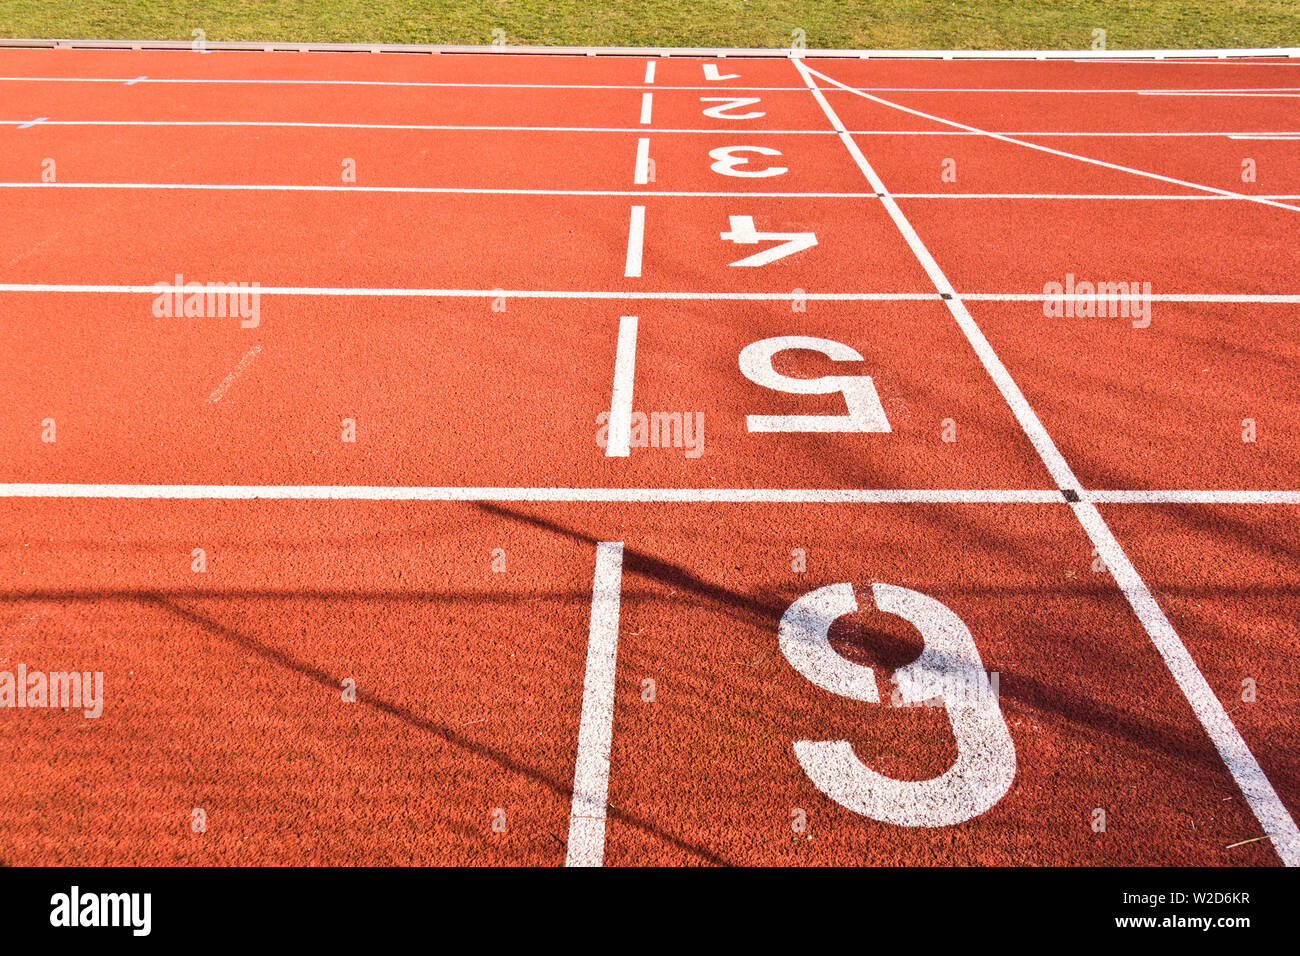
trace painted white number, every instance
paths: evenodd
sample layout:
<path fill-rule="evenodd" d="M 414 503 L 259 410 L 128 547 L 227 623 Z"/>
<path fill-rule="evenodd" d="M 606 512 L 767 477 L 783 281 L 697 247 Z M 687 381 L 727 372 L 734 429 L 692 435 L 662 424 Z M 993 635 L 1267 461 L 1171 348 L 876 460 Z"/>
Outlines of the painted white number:
<path fill-rule="evenodd" d="M 716 161 L 709 167 L 719 174 L 737 177 L 759 178 L 781 175 L 788 172 L 788 168 L 777 166 L 751 170 L 738 168 L 749 165 L 752 161 L 750 157 L 736 154 L 750 153 L 766 156 L 781 156 L 781 152 L 774 148 L 759 146 L 726 146 L 710 150 L 709 156 Z"/>
<path fill-rule="evenodd" d="M 740 78 L 738 74 L 729 74 L 723 75 L 719 73 L 719 69 L 717 65 L 710 63 L 705 63 L 703 69 L 705 79 L 709 81 L 720 81 Z"/>
<path fill-rule="evenodd" d="M 988 811 L 1008 792 L 1016 772 L 1015 748 L 968 628 L 951 609 L 930 596 L 898 586 L 874 583 L 871 591 L 879 611 L 898 615 L 916 627 L 925 642 L 920 657 L 896 673 L 898 703 L 906 705 L 942 697 L 957 745 L 957 758 L 945 773 L 927 780 L 903 781 L 881 775 L 860 762 L 848 741 L 795 741 L 792 747 L 801 766 L 817 788 L 843 807 L 876 820 L 911 828 L 955 825 Z M 792 667 L 816 686 L 842 697 L 879 704 L 880 696 L 872 669 L 841 658 L 829 644 L 828 633 L 834 619 L 859 610 L 851 583 L 828 585 L 804 595 L 788 608 L 779 624 L 780 649 Z"/>
<path fill-rule="evenodd" d="M 730 231 L 721 233 L 720 238 L 737 244 L 752 245 L 765 241 L 775 241 L 780 244 L 729 264 L 738 267 L 755 267 L 765 265 L 817 245 L 816 234 L 811 232 L 801 233 L 757 232 L 752 216 L 729 216 Z"/>
<path fill-rule="evenodd" d="M 776 372 L 771 359 L 779 352 L 790 349 L 804 349 L 816 351 L 836 361 L 863 361 L 862 356 L 850 347 L 832 340 L 802 336 L 784 336 L 761 340 L 746 346 L 739 355 L 739 367 L 746 378 L 758 385 L 778 391 L 794 394 L 844 394 L 849 413 L 841 416 L 827 415 L 746 416 L 749 432 L 891 432 L 890 426 L 871 378 L 867 376 L 827 376 L 811 379 L 791 378 Z"/>
<path fill-rule="evenodd" d="M 714 118 L 739 120 L 760 118 L 766 115 L 764 111 L 751 111 L 743 113 L 729 113 L 728 111 L 760 103 L 762 98 L 732 97 L 700 97 L 700 102 L 716 102 L 724 105 L 708 107 L 703 110 L 703 114 Z"/>

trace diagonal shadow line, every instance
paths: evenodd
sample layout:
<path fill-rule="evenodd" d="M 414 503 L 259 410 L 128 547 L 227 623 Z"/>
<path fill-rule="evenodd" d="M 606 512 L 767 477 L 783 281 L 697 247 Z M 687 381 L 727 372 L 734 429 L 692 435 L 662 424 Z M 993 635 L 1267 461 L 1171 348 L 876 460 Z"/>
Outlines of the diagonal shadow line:
<path fill-rule="evenodd" d="M 440 738 L 447 744 L 494 763 L 509 771 L 523 776 L 570 800 L 574 797 L 572 787 L 554 780 L 542 772 L 497 749 L 469 739 L 452 729 L 415 713 L 375 694 L 357 689 L 357 700 L 399 721 Z M 137 592 L 134 597 L 174 614 L 276 665 L 305 677 L 334 692 L 341 682 L 324 670 L 194 611 L 190 610 L 155 592 Z M 610 805 L 607 811 L 609 815 L 677 848 L 716 865 L 730 866 L 729 862 L 708 849 L 666 832 L 633 814 Z"/>
<path fill-rule="evenodd" d="M 704 580 L 681 566 L 624 546 L 624 569 L 664 583 L 672 584 L 738 612 L 741 618 L 753 617 L 773 625 L 779 622 L 786 609 L 784 604 L 777 601 L 763 601 Z M 593 545 L 600 543 L 598 538 L 540 517 L 488 502 L 475 502 L 477 507 L 496 516 L 545 530 L 576 542 Z"/>
<path fill-rule="evenodd" d="M 1068 691 L 1024 675 L 1007 674 L 1001 689 L 1002 695 L 1029 707 L 1036 707 L 1057 715 L 1072 723 L 1084 726 L 1201 773 L 1221 770 L 1220 760 L 1209 739 L 1194 723 L 1181 728 L 1145 718 L 1101 701 L 1074 695 Z M 774 631 L 785 610 L 779 603 L 763 602 L 704 580 L 677 565 L 624 546 L 625 569 L 686 589 L 734 610 L 741 619 L 751 616 L 768 623 Z M 477 507 L 500 517 L 528 524 L 575 541 L 594 545 L 598 539 L 579 531 L 544 518 L 488 502 L 475 502 Z"/>

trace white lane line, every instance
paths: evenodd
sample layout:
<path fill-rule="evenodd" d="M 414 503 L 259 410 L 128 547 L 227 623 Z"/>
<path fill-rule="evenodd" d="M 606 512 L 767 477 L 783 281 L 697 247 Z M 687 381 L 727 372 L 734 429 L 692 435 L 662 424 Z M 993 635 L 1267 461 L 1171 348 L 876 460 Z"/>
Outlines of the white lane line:
<path fill-rule="evenodd" d="M 637 316 L 621 316 L 619 324 L 610 413 L 608 423 L 606 457 L 628 457 L 630 453 L 631 421 L 632 414 L 637 326 Z"/>
<path fill-rule="evenodd" d="M 643 92 L 642 97 L 639 122 L 645 126 L 651 123 L 653 100 L 653 92 Z"/>
<path fill-rule="evenodd" d="M 649 145 L 650 141 L 648 137 L 642 137 L 638 139 L 634 171 L 634 185 L 646 185 L 649 181 Z"/>
<path fill-rule="evenodd" d="M 913 193 L 893 192 L 895 199 L 952 199 L 1033 200 L 1116 200 L 1161 201 L 1169 200 L 1186 201 L 1242 201 L 1248 197 L 1242 195 L 1222 195 L 1198 193 L 1139 194 L 1135 193 L 1111 193 L 1107 194 L 1089 193 Z M 1300 194 L 1252 194 L 1257 198 L 1277 200 L 1300 200 Z"/>
<path fill-rule="evenodd" d="M 243 184 L 87 182 L 22 182 L 0 182 L 0 189 L 84 189 L 236 191 L 372 193 L 418 194 L 494 195 L 628 197 L 774 198 L 874 198 L 875 193 L 804 192 L 627 190 L 463 187 L 383 186 L 294 184 Z M 1190 198 L 1227 198 L 1195 196 Z"/>
<path fill-rule="evenodd" d="M 1254 757 L 1193 660 L 1092 502 L 1080 500 L 1071 504 L 1075 514 L 1127 599 L 1257 818 L 1285 865 L 1300 865 L 1300 832 L 1270 785 Z M 1078 497 L 1080 485 L 1061 453 L 961 300 L 954 297 L 944 300 L 1061 491 Z M 795 65 L 873 188 L 882 194 L 884 206 L 939 291 L 952 293 L 951 284 L 851 137 L 811 77 L 818 74 L 796 59 Z"/>
<path fill-rule="evenodd" d="M 472 289 L 399 287 L 299 287 L 259 286 L 258 294 L 274 296 L 337 297 L 497 298 L 503 295 L 516 298 L 555 299 L 703 301 L 788 301 L 797 300 L 841 302 L 943 301 L 940 292 L 728 292 L 603 290 Z M 80 284 L 0 283 L 0 293 L 109 294 L 141 294 L 154 296 L 167 292 L 186 292 L 185 287 L 166 284 Z M 1290 304 L 1300 303 L 1300 293 L 1154 293 L 1140 298 L 1161 302 Z M 1096 297 L 1079 294 L 1009 293 L 974 293 L 951 293 L 967 301 L 1019 302 L 1064 301 L 1092 301 Z M 1105 296 L 1116 301 L 1135 298 L 1131 295 Z"/>
<path fill-rule="evenodd" d="M 1300 92 L 1250 91 L 1233 90 L 1229 91 L 1169 90 L 1144 90 L 1138 91 L 1138 95 L 1152 96 L 1211 97 L 1254 97 L 1277 98 L 1291 98 L 1300 97 Z"/>
<path fill-rule="evenodd" d="M 1063 504 L 1066 500 L 1059 489 L 827 489 L 562 487 L 355 486 L 335 485 L 302 486 L 0 483 L 0 498 L 247 500 L 352 500 L 461 502 L 484 501 L 577 503 L 860 504 Z M 1242 505 L 1300 505 L 1300 490 L 1103 490 L 1079 491 L 1082 501 L 1105 504 Z"/>
<path fill-rule="evenodd" d="M 531 90 L 642 90 L 645 84 L 537 83 L 513 83 L 426 81 L 332 80 L 310 79 L 174 78 L 47 77 L 43 76 L 2 76 L 0 82 L 126 84 L 137 83 L 199 85 L 349 86 L 366 87 Z M 788 92 L 807 93 L 806 88 L 789 86 L 731 86 L 726 89 L 763 92 Z M 656 87 L 663 90 L 693 92 L 716 90 L 716 86 L 678 85 Z M 654 82 L 654 62 L 647 64 L 647 85 Z"/>
<path fill-rule="evenodd" d="M 224 85 L 274 85 L 502 89 L 555 89 L 634 90 L 642 87 L 628 84 L 534 83 L 503 83 L 436 81 L 394 81 L 333 79 L 134 77 L 0 76 L 0 82 L 64 83 Z M 1042 95 L 1053 94 L 1188 95 L 1220 95 L 1300 92 L 1300 87 L 1177 88 L 1164 89 L 1140 88 L 920 87 L 883 87 L 855 86 L 852 88 L 872 92 L 933 93 L 1029 94 Z M 808 92 L 805 86 L 733 86 L 726 89 L 765 92 Z M 683 91 L 713 91 L 717 86 L 659 86 L 664 90 Z M 643 84 L 655 83 L 656 60 L 648 60 Z"/>
<path fill-rule="evenodd" d="M 200 183 L 79 182 L 23 182 L 0 182 L 0 189 L 57 189 L 243 191 L 484 195 L 631 197 L 658 196 L 684 198 L 810 198 L 843 199 L 876 198 L 875 192 L 697 191 L 568 189 L 489 187 L 367 186 L 359 185 Z M 1243 200 L 1244 196 L 1195 193 L 1142 194 L 1134 193 L 916 193 L 893 192 L 895 199 L 997 199 L 1060 200 L 1173 200 L 1226 201 Z M 639 138 L 634 184 L 649 184 L 648 138 Z M 1254 194 L 1265 199 L 1300 199 L 1300 194 Z M 1252 139 L 1300 139 L 1299 135 L 1288 137 L 1248 137 Z"/>
<path fill-rule="evenodd" d="M 1262 134 L 1230 134 L 1227 138 L 1235 140 L 1282 140 L 1289 141 L 1300 140 L 1300 134 L 1287 135 L 1287 134 Z"/>
<path fill-rule="evenodd" d="M 1081 492 L 1081 500 L 1098 503 L 1133 504 L 1160 504 L 1239 505 L 1268 504 L 1293 505 L 1300 504 L 1300 490 L 1236 490 L 1214 489 L 1209 490 L 1163 489 L 1159 490 L 1097 490 Z"/>
<path fill-rule="evenodd" d="M 276 286 L 259 286 L 259 295 L 354 297 L 496 298 L 502 296 L 544 299 L 594 299 L 736 301 L 789 301 L 799 299 L 814 301 L 936 301 L 940 296 L 931 292 L 840 293 L 836 292 L 711 292 L 685 291 L 478 289 L 422 288 L 280 287 Z M 131 284 L 112 285 L 0 283 L 0 292 L 33 293 L 102 293 L 157 295 L 161 293 L 187 291 L 183 286 Z"/>
<path fill-rule="evenodd" d="M 1285 866 L 1300 866 L 1300 831 L 1208 682 L 1093 503 L 1081 501 L 1071 506 L 1097 549 L 1097 553 L 1128 600 L 1202 726 L 1205 730 Z"/>
<path fill-rule="evenodd" d="M 603 503 L 834 504 L 905 504 L 909 503 L 994 504 L 1062 504 L 1066 501 L 1059 490 L 1027 489 L 847 489 L 504 487 L 293 485 L 249 485 L 9 483 L 0 485 L 0 498 L 209 500 L 353 500 L 376 501 Z"/>
<path fill-rule="evenodd" d="M 496 125 L 341 123 L 337 122 L 222 120 L 55 120 L 42 117 L 42 126 L 101 127 L 303 128 L 418 131 L 609 133 L 649 132 L 679 134 L 698 134 L 734 138 L 736 131 L 713 127 L 659 128 L 647 130 L 643 127 L 577 127 Z M 1077 137 L 1092 138 L 1122 137 L 1143 138 L 1232 138 L 1246 136 L 1283 136 L 1300 135 L 1297 131 L 1167 131 L 1082 131 L 1072 130 L 988 131 L 972 129 L 925 130 L 907 129 L 896 130 L 878 129 L 851 130 L 852 135 L 896 137 L 923 136 Z M 745 135 L 835 136 L 834 130 L 762 128 L 746 127 Z M 0 129 L 31 123 L 29 119 L 0 119 Z M 844 89 L 854 93 L 859 92 L 845 85 Z"/>
<path fill-rule="evenodd" d="M 623 542 L 598 542 L 597 547 L 593 584 L 588 646 L 574 776 L 573 793 L 565 866 L 601 866 L 603 862 L 607 809 L 610 758 L 614 714 L 623 548 Z"/>
<path fill-rule="evenodd" d="M 338 122 L 271 121 L 155 120 L 52 120 L 44 116 L 40 121 L 45 125 L 75 127 L 126 127 L 229 128 L 238 127 L 261 128 L 307 128 L 420 131 L 611 133 L 650 132 L 681 134 L 690 133 L 734 137 L 735 132 L 720 128 L 660 128 L 648 130 L 643 127 L 581 127 L 497 125 L 342 123 Z M 746 128 L 746 134 L 827 136 L 833 133 L 825 130 Z M 0 127 L 19 126 L 33 122 L 30 118 L 0 120 Z M 1222 136 L 1222 132 L 1201 135 Z M 906 130 L 892 135 L 907 135 Z"/>
<path fill-rule="evenodd" d="M 1265 205 L 1300 212 L 1300 206 L 1264 199 L 1256 195 L 1236 192 L 1109 162 L 1057 149 L 1004 134 L 985 130 L 917 110 L 849 87 L 811 68 L 806 68 L 809 74 L 814 75 L 840 88 L 872 102 L 951 127 L 988 136 L 993 139 L 1030 149 L 1117 171 L 1210 193 L 1241 198 Z"/>
<path fill-rule="evenodd" d="M 1152 301 L 1176 303 L 1270 303 L 1284 304 L 1300 302 L 1300 294 L 1286 293 L 1274 294 L 1226 293 L 1154 293 L 1147 298 Z M 1095 300 L 1095 296 L 1081 296 L 1076 293 L 1049 295 L 1038 293 L 985 293 L 971 292 L 958 295 L 964 301 L 990 301 L 1007 302 L 1074 301 Z M 1119 301 L 1138 298 L 1132 295 L 1120 295 L 1112 297 L 1108 292 L 1104 298 Z"/>
<path fill-rule="evenodd" d="M 642 270 L 642 260 L 645 219 L 645 207 L 640 205 L 633 205 L 630 212 L 628 240 L 625 267 L 625 277 L 640 277 Z"/>

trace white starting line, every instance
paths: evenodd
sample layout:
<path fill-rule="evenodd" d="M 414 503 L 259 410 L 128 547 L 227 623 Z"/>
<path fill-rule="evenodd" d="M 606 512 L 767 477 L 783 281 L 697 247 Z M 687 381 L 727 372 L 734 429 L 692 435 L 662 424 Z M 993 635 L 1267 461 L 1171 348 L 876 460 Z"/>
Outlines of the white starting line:
<path fill-rule="evenodd" d="M 1111 504 L 1234 505 L 1300 505 L 1300 490 L 1073 490 L 1068 493 L 1060 489 L 838 489 L 614 487 L 264 485 L 45 483 L 4 483 L 0 485 L 0 499 L 276 500 L 583 503 L 602 504 L 628 503 L 641 504 L 689 503 L 709 504 L 1067 504 L 1077 497 L 1081 502 Z"/>

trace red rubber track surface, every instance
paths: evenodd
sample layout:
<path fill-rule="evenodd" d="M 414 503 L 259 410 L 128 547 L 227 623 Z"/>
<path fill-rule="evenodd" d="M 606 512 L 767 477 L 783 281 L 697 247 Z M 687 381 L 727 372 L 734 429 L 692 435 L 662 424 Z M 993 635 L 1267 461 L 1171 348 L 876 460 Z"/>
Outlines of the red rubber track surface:
<path fill-rule="evenodd" d="M 1295 240 L 1300 214 L 1300 65 L 1293 60 L 1117 62 L 809 60 L 820 95 L 789 58 L 740 58 L 0 50 L 0 330 L 0 688 L 0 861 L 9 864 L 547 864 L 591 856 L 589 770 L 605 774 L 596 862 L 620 864 L 1076 865 L 1173 864 L 1269 866 L 1300 861 L 1299 671 L 1294 659 L 1300 603 L 1300 350 Z M 968 629 L 1014 753 L 1014 778 L 986 808 L 940 825 L 903 825 L 852 808 L 804 772 L 795 742 L 845 740 L 860 764 L 896 782 L 938 779 L 966 753 L 949 706 L 896 707 L 890 680 L 928 649 L 934 633 L 872 605 L 877 583 L 938 601 Z M 824 690 L 796 667 L 778 637 L 789 608 L 812 591 L 849 583 L 859 604 L 826 631 L 834 659 L 874 672 L 879 704 Z M 4 680 L 18 670 L 102 672 L 104 712 L 6 704 Z M 1070 281 L 1150 283 L 1149 324 L 1125 316 L 1045 315 L 1047 286 Z M 625 458 L 605 453 L 624 358 L 636 413 L 699 417 L 695 441 L 634 442 Z M 159 315 L 178 281 L 257 283 L 257 317 Z M 887 430 L 761 432 L 752 416 L 845 416 L 844 381 L 875 396 Z M 783 380 L 851 377 L 819 392 L 778 391 L 741 372 L 748 345 L 790 336 L 830 341 L 859 358 L 789 346 L 771 359 Z M 622 542 L 610 668 L 600 665 L 600 548 Z M 734 264 L 809 232 L 816 244 L 756 267 Z M 613 729 L 606 749 L 589 739 L 604 717 Z M 735 243 L 747 223 L 774 238 Z M 635 352 L 618 343 L 634 315 Z"/>

